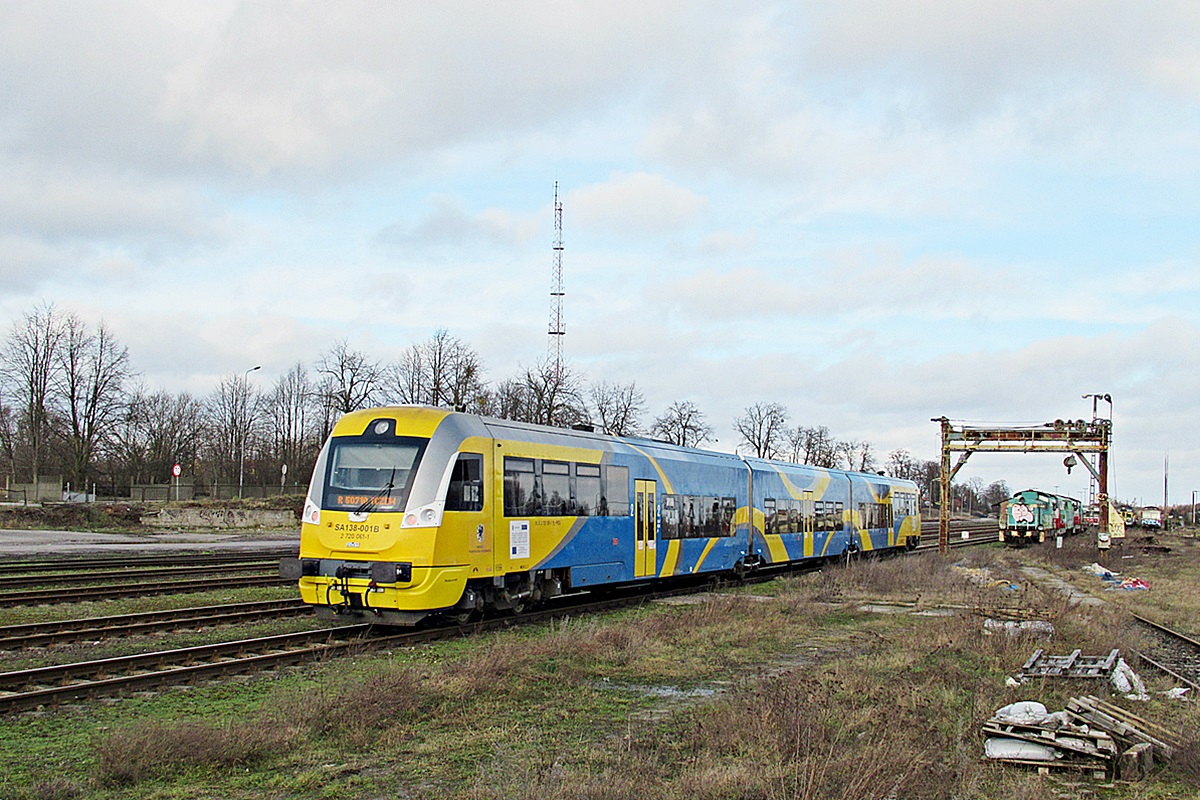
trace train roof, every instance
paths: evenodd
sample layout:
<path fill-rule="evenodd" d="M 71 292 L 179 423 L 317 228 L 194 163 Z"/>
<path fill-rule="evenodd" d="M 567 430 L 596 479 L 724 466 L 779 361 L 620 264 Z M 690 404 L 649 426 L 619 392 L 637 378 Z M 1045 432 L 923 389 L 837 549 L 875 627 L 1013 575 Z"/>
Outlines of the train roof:
<path fill-rule="evenodd" d="M 479 415 L 420 405 L 400 405 L 358 410 L 344 415 L 335 426 L 335 434 L 344 421 L 355 427 L 360 420 L 364 427 L 380 413 L 403 412 L 421 420 L 423 425 L 431 425 L 429 433 L 451 420 L 451 427 L 477 435 L 487 435 L 525 439 L 536 442 L 555 443 L 573 442 L 579 446 L 599 447 L 610 451 L 627 450 L 646 455 L 665 455 L 673 459 L 744 464 L 755 470 L 781 470 L 785 472 L 809 472 L 814 470 L 885 483 L 916 486 L 914 482 L 877 473 L 864 473 L 747 456 L 706 449 L 680 446 L 665 441 L 633 436 L 621 437 L 588 429 L 562 428 Z"/>

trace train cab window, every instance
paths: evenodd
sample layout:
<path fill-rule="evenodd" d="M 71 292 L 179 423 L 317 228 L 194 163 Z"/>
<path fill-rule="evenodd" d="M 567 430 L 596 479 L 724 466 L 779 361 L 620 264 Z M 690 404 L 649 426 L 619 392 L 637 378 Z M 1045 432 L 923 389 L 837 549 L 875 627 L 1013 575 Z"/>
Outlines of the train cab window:
<path fill-rule="evenodd" d="M 605 472 L 604 496 L 602 496 L 599 515 L 604 516 L 629 516 L 630 512 L 629 475 L 629 467 L 622 466 L 608 465 Z"/>
<path fill-rule="evenodd" d="M 483 458 L 481 454 L 460 453 L 455 463 L 445 501 L 445 511 L 481 511 L 483 507 Z"/>
<path fill-rule="evenodd" d="M 504 461 L 504 508 L 506 516 L 536 516 L 541 503 L 533 460 L 529 459 L 506 457 Z"/>
<path fill-rule="evenodd" d="M 562 462 L 542 461 L 542 491 L 544 507 L 539 515 L 548 516 L 564 516 L 571 513 L 569 507 L 571 495 L 570 490 L 570 464 Z"/>
<path fill-rule="evenodd" d="M 384 442 L 364 440 L 358 437 L 335 438 L 332 442 L 329 455 L 329 470 L 323 507 L 333 509 L 386 511 L 402 508 L 421 458 L 425 441 L 396 437 Z"/>
<path fill-rule="evenodd" d="M 601 473 L 599 465 L 581 464 L 575 465 L 576 472 L 573 499 L 575 507 L 574 513 L 580 516 L 592 516 L 597 515 L 602 495 L 601 486 Z"/>

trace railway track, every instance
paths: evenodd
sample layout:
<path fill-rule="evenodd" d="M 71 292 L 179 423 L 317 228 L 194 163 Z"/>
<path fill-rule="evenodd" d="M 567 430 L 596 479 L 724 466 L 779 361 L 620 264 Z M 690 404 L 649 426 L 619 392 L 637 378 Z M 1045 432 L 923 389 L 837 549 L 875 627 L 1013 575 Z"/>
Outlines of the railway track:
<path fill-rule="evenodd" d="M 278 568 L 278 560 L 228 564 L 140 568 L 122 567 L 119 572 L 105 571 L 72 572 L 57 574 L 39 574 L 17 575 L 0 578 L 0 586 L 9 589 L 32 586 L 42 587 L 67 585 L 84 583 L 94 585 L 118 578 L 160 578 L 211 576 L 225 576 L 250 573 L 264 573 Z"/>
<path fill-rule="evenodd" d="M 260 670 L 315 660 L 349 648 L 369 629 L 369 625 L 361 624 L 163 651 L 0 673 L 0 712 L 26 710 L 79 699 L 126 694 L 130 692 L 190 683 L 215 677 Z"/>
<path fill-rule="evenodd" d="M 949 547 L 953 549 L 965 547 L 978 546 L 998 542 L 999 538 L 998 521 L 993 519 L 973 519 L 971 520 L 952 520 L 950 524 Z M 920 551 L 939 550 L 939 522 L 935 519 L 922 521 L 921 532 L 922 543 L 916 549 Z M 968 534 L 967 538 L 962 537 L 964 533 Z"/>
<path fill-rule="evenodd" d="M 506 616 L 465 624 L 381 634 L 362 624 L 251 639 L 4 673 L 0 674 L 0 713 L 33 709 L 87 698 L 114 696 L 277 668 L 366 650 L 411 646 L 450 637 L 524 624 L 534 624 L 573 615 L 601 612 L 709 589 L 712 584 L 708 582 L 652 592 L 623 593 L 598 599 L 592 595 L 562 598 L 551 608 L 527 612 L 517 617 Z M 780 574 L 773 571 L 747 579 L 748 583 L 772 579 Z M 987 539 L 973 536 L 967 543 L 982 544 Z M 988 531 L 986 521 L 971 530 Z M 86 626 L 80 625 L 78 636 L 86 638 Z M 53 635 L 48 631 L 28 631 L 32 635 Z M 89 591 L 94 592 L 107 587 L 93 587 Z M 164 621 L 164 625 L 177 626 L 175 622 Z M 125 623 L 115 623 L 114 632 Z M 247 585 L 242 577 L 237 585 Z M 200 582 L 210 588 L 212 582 Z"/>
<path fill-rule="evenodd" d="M 257 586 L 279 586 L 292 585 L 296 581 L 281 578 L 276 571 L 269 573 L 258 573 L 230 577 L 174 581 L 140 582 L 40 590 L 26 590 L 11 592 L 0 592 L 0 607 L 51 604 L 176 593 L 191 593 L 226 588 L 241 588 Z"/>
<path fill-rule="evenodd" d="M 90 618 L 6 626 L 0 627 L 0 650 L 11 650 L 109 638 L 185 628 L 197 628 L 311 614 L 311 609 L 298 599 L 238 603 Z"/>
<path fill-rule="evenodd" d="M 0 713 L 22 711 L 87 698 L 115 696 L 260 671 L 376 649 L 411 646 L 452 637 L 510 627 L 516 624 L 534 624 L 582 613 L 593 613 L 642 604 L 650 600 L 703 590 L 706 586 L 698 585 L 673 590 L 600 599 L 582 595 L 565 598 L 565 602 L 552 608 L 528 612 L 517 617 L 507 616 L 487 619 L 462 626 L 452 625 L 391 633 L 374 632 L 369 624 L 359 624 L 83 662 L 0 673 Z"/>
<path fill-rule="evenodd" d="M 277 562 L 280 557 L 296 555 L 296 547 L 285 549 L 258 550 L 238 553 L 203 553 L 199 554 L 179 553 L 167 555 L 140 556 L 134 555 L 84 558 L 76 557 L 66 557 L 50 559 L 11 560 L 0 564 L 0 576 L 57 573 L 73 571 L 98 571 L 145 567 L 202 567 L 249 563 L 267 564 Z"/>
<path fill-rule="evenodd" d="M 1150 644 L 1143 650 L 1134 652 L 1142 661 L 1195 689 L 1200 690 L 1200 642 L 1152 621 L 1137 615 L 1132 615 L 1140 631 L 1150 640 Z"/>

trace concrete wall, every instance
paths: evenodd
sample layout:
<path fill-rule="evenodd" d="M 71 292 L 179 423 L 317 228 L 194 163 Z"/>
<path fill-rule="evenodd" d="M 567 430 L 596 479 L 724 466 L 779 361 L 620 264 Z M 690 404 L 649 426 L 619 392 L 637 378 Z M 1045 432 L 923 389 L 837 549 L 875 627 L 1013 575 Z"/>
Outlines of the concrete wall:
<path fill-rule="evenodd" d="M 256 528 L 279 529 L 291 529 L 299 526 L 292 511 L 191 508 L 165 508 L 154 514 L 143 516 L 142 523 L 151 526 L 184 529 L 210 528 L 225 529 L 251 529 Z"/>
<path fill-rule="evenodd" d="M 12 484 L 8 487 L 11 496 L 19 503 L 23 497 L 27 503 L 56 502 L 62 502 L 63 482 L 61 476 L 42 476 L 36 485 L 32 483 Z"/>

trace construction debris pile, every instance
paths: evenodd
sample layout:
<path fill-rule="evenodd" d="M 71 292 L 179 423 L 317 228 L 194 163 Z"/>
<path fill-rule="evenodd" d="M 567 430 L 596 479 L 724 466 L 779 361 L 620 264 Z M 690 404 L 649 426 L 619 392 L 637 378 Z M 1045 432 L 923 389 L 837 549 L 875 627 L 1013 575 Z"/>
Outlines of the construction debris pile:
<path fill-rule="evenodd" d="M 1052 769 L 1069 769 L 1092 774 L 1095 778 L 1118 777 L 1124 780 L 1140 780 L 1148 775 L 1156 760 L 1170 759 L 1179 745 L 1171 731 L 1093 696 L 1070 698 L 1066 710 L 1050 713 L 1042 703 L 1032 702 L 1015 703 L 1000 709 L 983 726 L 986 759 L 1034 767 L 1046 774 Z"/>
<path fill-rule="evenodd" d="M 1100 578 L 1105 584 L 1106 591 L 1120 590 L 1127 591 L 1146 591 L 1150 589 L 1150 585 L 1145 580 L 1138 578 L 1123 578 L 1120 573 L 1112 572 L 1096 562 L 1083 568 L 1085 572 Z"/>
<path fill-rule="evenodd" d="M 1091 773 L 1095 778 L 1120 777 L 1125 780 L 1139 780 L 1147 776 L 1155 761 L 1170 759 L 1181 744 L 1171 731 L 1094 696 L 1069 698 L 1066 709 L 1051 713 L 1039 702 L 1018 702 L 999 709 L 983 726 L 986 759 L 1037 767 L 1040 773 L 1053 769 L 1071 769 Z M 1115 649 L 1104 655 L 1086 656 L 1078 649 L 1066 655 L 1049 655 L 1037 648 L 1023 666 L 1017 680 L 1009 678 L 1009 686 L 1019 686 L 1034 678 L 1090 679 L 1108 682 L 1116 692 L 1131 700 L 1140 701 L 1149 699 L 1145 685 Z"/>

